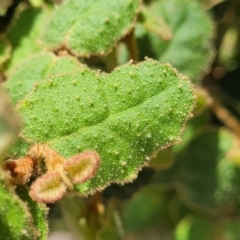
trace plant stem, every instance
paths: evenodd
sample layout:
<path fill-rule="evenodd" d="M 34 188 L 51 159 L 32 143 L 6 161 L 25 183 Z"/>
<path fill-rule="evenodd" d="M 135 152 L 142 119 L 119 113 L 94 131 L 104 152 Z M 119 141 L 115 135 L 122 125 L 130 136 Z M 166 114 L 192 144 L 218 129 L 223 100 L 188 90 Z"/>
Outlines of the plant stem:
<path fill-rule="evenodd" d="M 138 50 L 138 49 L 134 33 L 134 30 L 133 30 L 128 34 L 126 35 L 122 41 L 126 44 L 127 47 L 129 52 L 130 58 L 131 59 L 135 61 L 138 61 L 139 60 L 138 53 L 139 55 Z"/>

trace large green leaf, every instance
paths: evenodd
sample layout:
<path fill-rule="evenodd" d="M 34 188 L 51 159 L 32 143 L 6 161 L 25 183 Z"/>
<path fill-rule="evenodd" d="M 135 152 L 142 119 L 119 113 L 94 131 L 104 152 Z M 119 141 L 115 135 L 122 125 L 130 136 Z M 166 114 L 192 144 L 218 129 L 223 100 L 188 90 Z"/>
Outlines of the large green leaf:
<path fill-rule="evenodd" d="M 120 38 L 127 34 L 133 26 L 133 25 L 139 4 L 139 0 L 120 0 L 116 1 L 108 0 L 87 0 L 83 1 L 75 0 L 67 0 L 58 8 L 57 8 L 50 24 L 47 26 L 42 38 L 44 45 L 51 50 L 57 50 L 64 47 L 69 49 L 73 54 L 80 56 L 99 55 L 106 54 Z"/>
<path fill-rule="evenodd" d="M 18 198 L 16 194 L 10 186 L 6 186 L 3 180 L 0 178 L 0 224 L 1 240 L 32 240 L 37 239 L 37 231 L 34 226 L 32 217 L 26 205 Z M 1 176 L 4 173 L 0 172 Z"/>
<path fill-rule="evenodd" d="M 144 25 L 150 16 L 152 19 L 150 27 L 151 31 L 147 31 L 143 26 L 139 24 L 136 30 L 137 41 L 140 48 L 140 56 L 142 59 L 147 56 L 157 59 L 162 62 L 169 62 L 180 71 L 190 77 L 195 82 L 200 78 L 202 73 L 207 70 L 213 56 L 213 47 L 211 41 L 213 39 L 214 31 L 213 25 L 210 18 L 196 1 L 182 0 L 164 0 L 160 1 L 154 1 L 150 6 L 149 13 L 144 15 L 145 20 Z"/>
<path fill-rule="evenodd" d="M 19 111 L 23 119 L 23 136 L 33 142 L 44 143 L 55 149 L 66 158 L 70 157 L 87 149 L 96 151 L 100 154 L 101 160 L 100 168 L 95 177 L 85 183 L 76 186 L 77 191 L 85 195 L 103 188 L 113 182 L 123 183 L 134 179 L 139 169 L 141 169 L 151 155 L 159 149 L 178 142 L 185 122 L 191 112 L 195 99 L 190 82 L 184 77 L 176 72 L 171 66 L 162 64 L 152 60 L 148 60 L 137 64 L 127 64 L 109 74 L 95 72 L 83 67 L 77 72 L 60 76 L 56 76 L 49 80 L 45 80 L 37 85 L 32 93 L 19 104 Z"/>

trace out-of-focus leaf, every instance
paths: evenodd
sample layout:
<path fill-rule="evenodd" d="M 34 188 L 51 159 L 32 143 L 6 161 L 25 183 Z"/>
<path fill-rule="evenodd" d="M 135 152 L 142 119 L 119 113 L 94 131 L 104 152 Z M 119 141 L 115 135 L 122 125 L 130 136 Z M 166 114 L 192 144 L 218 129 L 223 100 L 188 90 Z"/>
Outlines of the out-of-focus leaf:
<path fill-rule="evenodd" d="M 213 240 L 215 235 L 215 227 L 214 222 L 207 219 L 196 217 L 198 216 L 193 216 L 189 215 L 179 222 L 175 231 L 175 240 Z"/>
<path fill-rule="evenodd" d="M 168 168 L 173 164 L 174 160 L 174 155 L 171 149 L 168 148 L 158 152 L 157 155 L 152 158 L 150 162 L 150 167 L 151 167 L 158 170 L 163 170 Z"/>
<path fill-rule="evenodd" d="M 44 3 L 44 0 L 29 0 L 29 1 L 33 7 L 42 7 Z"/>
<path fill-rule="evenodd" d="M 133 195 L 132 199 L 129 200 L 123 208 L 122 217 L 123 215 L 123 225 L 127 232 L 142 232 L 150 228 L 153 228 L 159 226 L 165 226 L 169 224 L 168 214 L 168 210 L 167 206 L 168 204 L 168 200 L 163 191 L 159 187 L 150 185 L 144 187 L 138 192 Z"/>
<path fill-rule="evenodd" d="M 240 232 L 239 223 L 240 219 L 239 218 L 235 218 L 233 219 L 229 219 L 224 222 L 223 222 L 222 226 L 223 226 L 221 230 L 224 239 L 234 240 L 238 240 L 240 237 Z"/>
<path fill-rule="evenodd" d="M 195 115 L 201 115 L 199 114 L 203 113 L 203 111 L 207 110 L 210 102 L 210 99 L 206 91 L 200 88 L 195 88 L 195 92 L 197 96 L 196 106 L 195 107 L 193 113 Z"/>
<path fill-rule="evenodd" d="M 20 64 L 26 58 L 31 55 L 40 52 L 42 52 L 42 48 L 39 43 L 38 39 L 39 39 L 41 33 L 45 27 L 46 24 L 51 15 L 51 9 L 45 7 L 41 9 L 33 8 L 26 8 L 22 5 L 19 6 L 16 16 L 13 22 L 6 35 L 12 46 L 11 57 L 7 67 L 8 71 L 15 69 L 16 65 Z"/>
<path fill-rule="evenodd" d="M 238 29 L 230 28 L 226 31 L 218 53 L 218 59 L 221 65 L 226 69 L 231 70 L 235 68 L 238 63 L 237 62 L 234 58 L 238 50 L 236 47 L 236 44 L 238 40 L 238 33 L 239 35 Z"/>
<path fill-rule="evenodd" d="M 187 216 L 179 222 L 176 228 L 175 233 L 175 240 L 193 240 L 191 239 L 198 240 L 210 240 L 222 238 L 222 239 L 231 240 L 238 240 L 240 236 L 239 225 L 239 219 L 218 219 L 214 220 L 205 218 L 201 218 L 197 216 L 192 215 L 188 215 L 190 216 Z"/>
<path fill-rule="evenodd" d="M 129 53 L 127 47 L 124 43 L 119 43 L 117 47 L 117 54 L 118 60 L 118 64 L 121 65 L 128 62 L 130 60 L 129 56 L 130 58 Z"/>
<path fill-rule="evenodd" d="M 179 74 L 168 65 L 149 59 L 138 64 L 127 64 L 115 70 L 110 74 L 99 74 L 83 66 L 75 73 L 52 77 L 50 80 L 44 80 L 37 85 L 32 93 L 19 104 L 19 108 L 24 124 L 23 134 L 25 138 L 33 142 L 42 142 L 55 149 L 66 158 L 70 157 L 85 150 L 92 150 L 98 152 L 101 158 L 100 168 L 95 177 L 84 183 L 76 185 L 75 189 L 84 195 L 91 193 L 104 188 L 112 182 L 122 183 L 131 181 L 136 178 L 136 174 L 144 165 L 151 155 L 161 147 L 168 146 L 179 141 L 182 128 L 191 111 L 195 101 L 190 82 Z"/>
<path fill-rule="evenodd" d="M 176 154 L 182 150 L 189 142 L 199 134 L 206 128 L 209 121 L 210 116 L 208 111 L 204 111 L 199 115 L 197 115 L 192 118 L 187 122 L 186 127 L 184 131 L 181 143 L 176 145 L 172 147 L 173 152 Z M 196 107 L 195 109 L 192 111 L 195 111 Z M 197 101 L 198 103 L 198 100 Z"/>
<path fill-rule="evenodd" d="M 88 216 L 87 220 L 85 216 L 82 216 L 87 204 L 83 199 L 73 195 L 66 195 L 59 201 L 59 205 L 67 226 L 74 235 L 75 235 L 77 239 L 84 239 L 84 234 L 88 235 L 88 237 L 90 237 L 94 236 L 94 224 L 92 224 L 91 219 L 92 216 L 88 215 Z M 94 217 L 94 221 L 97 221 L 95 215 Z M 86 226 L 89 224 L 91 226 Z"/>
<path fill-rule="evenodd" d="M 13 144 L 8 151 L 7 155 L 9 159 L 10 158 L 19 158 L 26 155 L 26 153 L 28 150 L 30 146 L 31 145 L 22 138 L 20 136 Z"/>
<path fill-rule="evenodd" d="M 73 53 L 78 56 L 103 55 L 107 53 L 113 46 L 119 40 L 129 32 L 133 26 L 139 5 L 140 0 L 128 0 L 130 1 L 122 0 L 115 1 L 109 0 L 87 0 L 83 1 L 75 0 L 66 0 L 60 7 L 55 10 L 55 13 L 49 25 L 47 26 L 42 38 L 44 45 L 51 50 L 57 50 L 63 48 L 68 48 Z"/>
<path fill-rule="evenodd" d="M 207 14 L 196 1 L 182 0 L 163 0 L 161 1 L 154 2 L 150 5 L 150 9 L 153 15 L 170 28 L 172 33 L 172 38 L 167 40 L 163 40 L 155 32 L 148 32 L 141 24 L 137 25 L 136 36 L 140 51 L 140 58 L 142 59 L 147 56 L 157 59 L 162 62 L 169 62 L 180 71 L 190 77 L 195 84 L 203 73 L 208 69 L 214 54 L 212 41 L 214 33 L 213 23 Z"/>
<path fill-rule="evenodd" d="M 10 186 L 6 186 L 5 182 L 1 178 L 0 183 L 0 225 L 1 239 L 6 240 L 37 240 L 38 233 L 36 229 L 33 224 L 33 219 L 26 205 L 21 201 L 13 190 Z M 0 171 L 1 176 L 4 174 Z"/>
<path fill-rule="evenodd" d="M 174 225 L 176 225 L 185 217 L 190 214 L 192 214 L 193 211 L 191 210 L 184 204 L 179 195 L 177 192 L 175 192 L 169 201 L 168 207 L 169 217 Z"/>
<path fill-rule="evenodd" d="M 43 53 L 41 54 L 37 54 L 28 58 L 13 71 L 10 77 L 6 83 L 5 86 L 9 93 L 12 101 L 15 104 L 24 98 L 28 93 L 32 91 L 35 85 L 40 81 L 50 77 L 54 75 L 63 74 L 75 71 L 80 68 L 78 62 L 75 58 L 68 56 L 62 57 L 58 57 L 51 53 Z"/>
<path fill-rule="evenodd" d="M 235 145 L 238 140 L 228 132 L 223 130 L 216 131 L 212 130 L 213 131 L 204 131 L 197 137 L 190 142 L 178 155 L 174 166 L 168 170 L 157 174 L 155 177 L 155 181 L 168 183 L 170 182 L 174 183 L 182 198 L 189 206 L 199 207 L 209 211 L 223 208 L 232 202 L 240 200 L 240 189 L 239 185 L 240 177 L 240 164 L 233 160 L 233 155 L 230 154 Z"/>
<path fill-rule="evenodd" d="M 17 192 L 21 198 L 23 200 L 26 202 L 30 212 L 33 218 L 33 223 L 37 230 L 38 231 L 37 236 L 37 240 L 47 240 L 48 238 L 48 231 L 49 231 L 48 227 L 48 223 L 47 219 L 48 209 L 45 204 L 34 202 L 29 196 L 28 191 L 29 190 L 24 187 L 20 187 Z"/>

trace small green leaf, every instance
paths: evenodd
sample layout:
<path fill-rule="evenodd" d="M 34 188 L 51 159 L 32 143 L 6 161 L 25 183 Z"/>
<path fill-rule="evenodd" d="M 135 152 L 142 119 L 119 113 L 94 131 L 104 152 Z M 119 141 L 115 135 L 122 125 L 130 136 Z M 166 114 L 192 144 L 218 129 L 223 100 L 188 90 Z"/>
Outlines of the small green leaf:
<path fill-rule="evenodd" d="M 29 196 L 28 189 L 24 187 L 19 187 L 17 190 L 17 192 L 21 198 L 22 199 L 26 202 L 27 202 L 28 206 L 29 209 L 33 218 L 34 224 L 38 231 L 37 238 L 37 240 L 47 240 L 48 238 L 48 230 L 49 232 L 47 217 L 48 213 L 48 209 L 45 204 L 39 203 L 35 201 L 32 200 Z"/>
<path fill-rule="evenodd" d="M 151 155 L 159 149 L 178 142 L 185 122 L 191 112 L 195 99 L 190 83 L 186 78 L 178 74 L 171 66 L 150 60 L 136 64 L 128 64 L 116 69 L 110 74 L 100 74 L 83 67 L 79 72 L 54 77 L 49 80 L 43 81 L 36 86 L 34 91 L 23 101 L 18 106 L 23 119 L 23 136 L 33 142 L 44 143 L 56 150 L 66 158 L 70 157 L 86 150 L 96 151 L 100 155 L 101 161 L 100 168 L 94 178 L 82 184 L 76 185 L 77 191 L 84 195 L 94 192 L 98 189 L 102 189 L 112 182 L 122 183 L 131 181 L 135 178 L 137 173 L 144 165 Z"/>
<path fill-rule="evenodd" d="M 138 25 L 136 31 L 136 35 L 140 51 L 141 60 L 146 56 L 157 59 L 162 62 L 169 62 L 181 72 L 190 77 L 193 82 L 195 82 L 200 78 L 204 71 L 208 70 L 209 64 L 210 64 L 214 54 L 212 41 L 214 33 L 213 23 L 207 14 L 196 1 L 182 0 L 164 0 L 153 2 L 150 6 L 151 15 L 148 13 L 151 17 L 159 20 L 159 28 L 163 25 L 159 34 L 155 33 L 157 31 L 147 32 L 142 25 Z M 164 36 L 160 39 L 159 35 Z M 162 31 L 166 28 L 165 32 Z"/>
<path fill-rule="evenodd" d="M 58 8 L 57 8 L 50 24 L 47 26 L 42 38 L 44 45 L 51 50 L 57 50 L 63 48 L 68 48 L 73 53 L 78 56 L 102 55 L 107 53 L 117 41 L 129 32 L 133 25 L 139 5 L 139 0 L 120 0 L 116 1 L 108 0 L 87 0 L 83 1 L 73 0 L 67 0 Z"/>
<path fill-rule="evenodd" d="M 42 7 L 44 3 L 44 0 L 29 0 L 29 1 L 33 7 Z"/>
<path fill-rule="evenodd" d="M 37 83 L 42 80 L 48 78 L 53 75 L 62 74 L 73 71 L 79 68 L 79 64 L 77 60 L 72 57 L 67 56 L 65 57 L 58 57 L 53 54 L 49 53 L 44 53 L 42 54 L 37 54 L 28 58 L 14 70 L 5 85 L 6 89 L 7 89 L 13 103 L 15 104 L 24 98 L 28 92 L 30 92 Z"/>
<path fill-rule="evenodd" d="M 19 158 L 25 156 L 30 146 L 31 145 L 22 138 L 20 136 L 13 144 L 10 148 L 7 155 L 9 159 L 10 158 L 14 159 Z"/>
<path fill-rule="evenodd" d="M 210 219 L 199 218 L 201 217 L 193 216 L 189 215 L 179 222 L 175 231 L 175 240 L 204 240 L 210 240 L 214 239 L 215 233 L 215 227 L 214 222 L 209 220 Z M 219 233 L 220 229 L 218 229 Z"/>
<path fill-rule="evenodd" d="M 27 8 L 21 4 L 17 10 L 17 14 L 13 22 L 6 35 L 12 46 L 11 57 L 7 67 L 8 71 L 9 72 L 16 67 L 16 65 L 21 63 L 24 59 L 31 55 L 43 51 L 39 43 L 38 39 L 46 24 L 46 23 L 50 17 L 51 13 L 51 9 L 47 8 L 38 9 L 34 8 Z"/>
<path fill-rule="evenodd" d="M 152 158 L 150 162 L 150 167 L 151 167 L 157 170 L 163 170 L 169 168 L 174 162 L 174 155 L 171 149 L 167 148 L 169 149 L 165 149 L 158 152 L 157 155 Z"/>
<path fill-rule="evenodd" d="M 0 225 L 1 239 L 8 240 L 32 240 L 37 239 L 37 230 L 34 226 L 32 217 L 25 203 L 18 198 L 16 194 L 11 187 L 6 185 L 2 179 L 0 179 Z M 2 171 L 0 175 L 3 175 Z"/>

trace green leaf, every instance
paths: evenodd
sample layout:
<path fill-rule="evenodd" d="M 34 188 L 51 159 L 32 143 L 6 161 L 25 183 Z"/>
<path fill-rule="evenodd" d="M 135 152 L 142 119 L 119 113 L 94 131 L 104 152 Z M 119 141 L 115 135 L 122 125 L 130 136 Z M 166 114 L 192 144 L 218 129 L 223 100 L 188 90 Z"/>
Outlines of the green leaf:
<path fill-rule="evenodd" d="M 191 112 L 195 99 L 190 82 L 179 74 L 169 65 L 148 59 L 147 61 L 136 64 L 127 64 L 109 74 L 95 72 L 84 67 L 78 72 L 54 77 L 38 84 L 32 93 L 19 104 L 19 111 L 23 119 L 23 134 L 25 138 L 33 142 L 44 143 L 55 149 L 66 158 L 70 157 L 85 150 L 92 150 L 99 153 L 101 160 L 100 168 L 94 178 L 82 184 L 76 185 L 76 190 L 84 195 L 94 192 L 107 186 L 112 182 L 122 183 L 131 181 L 135 178 L 137 173 L 144 165 L 151 155 L 159 149 L 178 142 L 185 122 Z"/>
<path fill-rule="evenodd" d="M 24 187 L 19 187 L 17 190 L 17 192 L 21 198 L 22 199 L 26 202 L 27 202 L 29 210 L 30 211 L 33 218 L 34 226 L 37 228 L 38 232 L 37 236 L 38 234 L 37 240 L 47 240 L 48 238 L 48 233 L 49 231 L 47 217 L 48 213 L 48 209 L 45 204 L 39 203 L 35 201 L 32 200 L 29 196 L 28 189 Z"/>
<path fill-rule="evenodd" d="M 7 67 L 9 72 L 10 71 L 15 68 L 17 64 L 19 64 L 26 58 L 31 55 L 35 53 L 42 52 L 42 49 L 39 43 L 38 39 L 44 28 L 51 14 L 51 8 L 42 8 L 41 10 L 36 8 L 26 8 L 22 4 L 18 9 L 17 14 L 12 24 L 7 33 L 7 37 L 9 40 L 12 46 L 11 58 L 9 62 Z"/>
<path fill-rule="evenodd" d="M 222 131 L 212 130 L 205 130 L 189 143 L 178 155 L 174 166 L 168 170 L 157 174 L 154 181 L 165 183 L 170 182 L 174 183 L 181 197 L 189 207 L 200 208 L 209 211 L 219 210 L 224 207 L 228 206 L 233 201 L 239 202 L 240 192 L 239 182 L 240 170 L 240 164 L 233 160 L 230 153 L 234 146 L 235 142 L 238 142 L 229 132 L 221 130 Z"/>
<path fill-rule="evenodd" d="M 79 68 L 79 62 L 74 58 L 69 56 L 61 57 L 57 57 L 56 55 L 49 53 L 41 53 L 43 54 L 38 54 L 28 58 L 13 71 L 10 77 L 6 83 L 5 86 L 11 98 L 12 102 L 16 104 L 18 102 L 24 98 L 28 92 L 32 91 L 35 84 L 44 79 L 48 78 L 53 75 L 62 74 L 66 73 L 71 72 Z"/>
<path fill-rule="evenodd" d="M 44 4 L 44 0 L 29 0 L 29 1 L 33 7 L 42 7 Z"/>
<path fill-rule="evenodd" d="M 205 218 L 201 218 L 197 216 L 192 215 L 188 215 L 188 216 L 181 220 L 177 226 L 175 232 L 175 240 L 193 240 L 191 239 L 198 240 L 211 240 L 220 237 L 223 239 L 236 240 L 238 240 L 240 235 L 239 226 L 239 218 L 226 219 L 222 218 L 218 219 L 214 219 L 214 221 Z"/>
<path fill-rule="evenodd" d="M 7 40 L 5 36 L 1 35 L 0 36 L 0 70 L 2 67 L 3 63 L 5 63 L 10 57 L 11 46 L 8 40 Z"/>
<path fill-rule="evenodd" d="M 4 181 L 0 178 L 0 225 L 1 239 L 6 240 L 32 240 L 37 239 L 37 232 L 33 224 L 33 220 L 31 215 L 25 203 L 24 203 L 18 198 L 16 194 L 10 186 L 5 185 Z M 1 175 L 3 174 L 1 171 Z"/>
<path fill-rule="evenodd" d="M 224 237 L 222 238 L 227 239 L 234 240 L 238 240 L 240 236 L 239 221 L 239 216 L 238 218 L 234 218 L 230 220 L 231 219 L 226 219 L 224 226 L 222 230 L 223 230 L 223 235 Z"/>
<path fill-rule="evenodd" d="M 208 123 L 209 123 L 210 114 L 209 111 L 205 111 L 198 115 L 197 115 L 192 118 L 187 122 L 186 126 L 182 139 L 181 143 L 177 145 L 172 148 L 173 152 L 176 154 L 181 151 L 184 147 L 186 147 L 188 143 L 206 128 Z M 198 103 L 198 99 L 196 105 L 196 106 L 193 111 L 194 112 L 196 112 L 197 105 Z"/>
<path fill-rule="evenodd" d="M 150 167 L 155 169 L 158 170 L 163 170 L 169 168 L 174 162 L 174 155 L 171 149 L 167 148 L 169 149 L 165 149 L 158 152 L 157 155 L 152 158 L 150 162 Z"/>
<path fill-rule="evenodd" d="M 13 158 L 11 159 L 18 158 L 25 156 L 30 146 L 31 145 L 22 138 L 20 136 L 12 145 L 9 150 L 7 156 L 8 154 L 8 158 Z"/>
<path fill-rule="evenodd" d="M 190 215 L 186 217 L 177 225 L 177 227 L 175 231 L 175 240 L 204 240 L 210 240 L 214 239 L 215 233 L 215 227 L 214 222 L 209 220 L 210 219 L 206 219 L 191 215 Z M 219 233 L 219 228 L 218 231 Z"/>
<path fill-rule="evenodd" d="M 66 0 L 60 7 L 56 9 L 52 20 L 44 32 L 42 39 L 45 46 L 51 50 L 57 50 L 62 48 L 66 48 L 76 55 L 79 56 L 102 55 L 107 53 L 112 48 L 114 44 L 130 31 L 134 23 L 139 5 L 139 0 L 120 0 L 116 1 L 108 0 L 87 0 L 83 1 L 73 0 Z"/>
<path fill-rule="evenodd" d="M 159 35 L 155 31 L 149 33 L 142 25 L 138 24 L 136 31 L 136 36 L 140 51 L 140 58 L 142 59 L 147 56 L 157 59 L 162 62 L 169 62 L 181 72 L 189 76 L 195 83 L 208 68 L 214 54 L 212 41 L 214 33 L 213 23 L 208 15 L 203 10 L 199 4 L 194 1 L 182 0 L 164 0 L 160 1 L 154 2 L 150 5 L 150 11 L 149 15 L 154 18 L 158 19 L 159 22 L 154 29 L 157 29 L 161 27 Z M 161 39 L 158 35 L 164 36 L 165 40 Z M 171 30 L 171 34 L 169 33 L 169 29 Z M 166 28 L 165 32 L 162 31 Z"/>
<path fill-rule="evenodd" d="M 163 191 L 157 186 L 151 185 L 147 185 L 138 192 L 134 194 L 132 198 L 124 205 L 122 214 L 123 224 L 126 231 L 131 232 L 143 232 L 151 228 L 151 229 L 157 227 L 165 225 L 165 226 L 169 226 L 170 222 L 168 218 L 168 210 L 167 206 L 169 201 Z"/>

